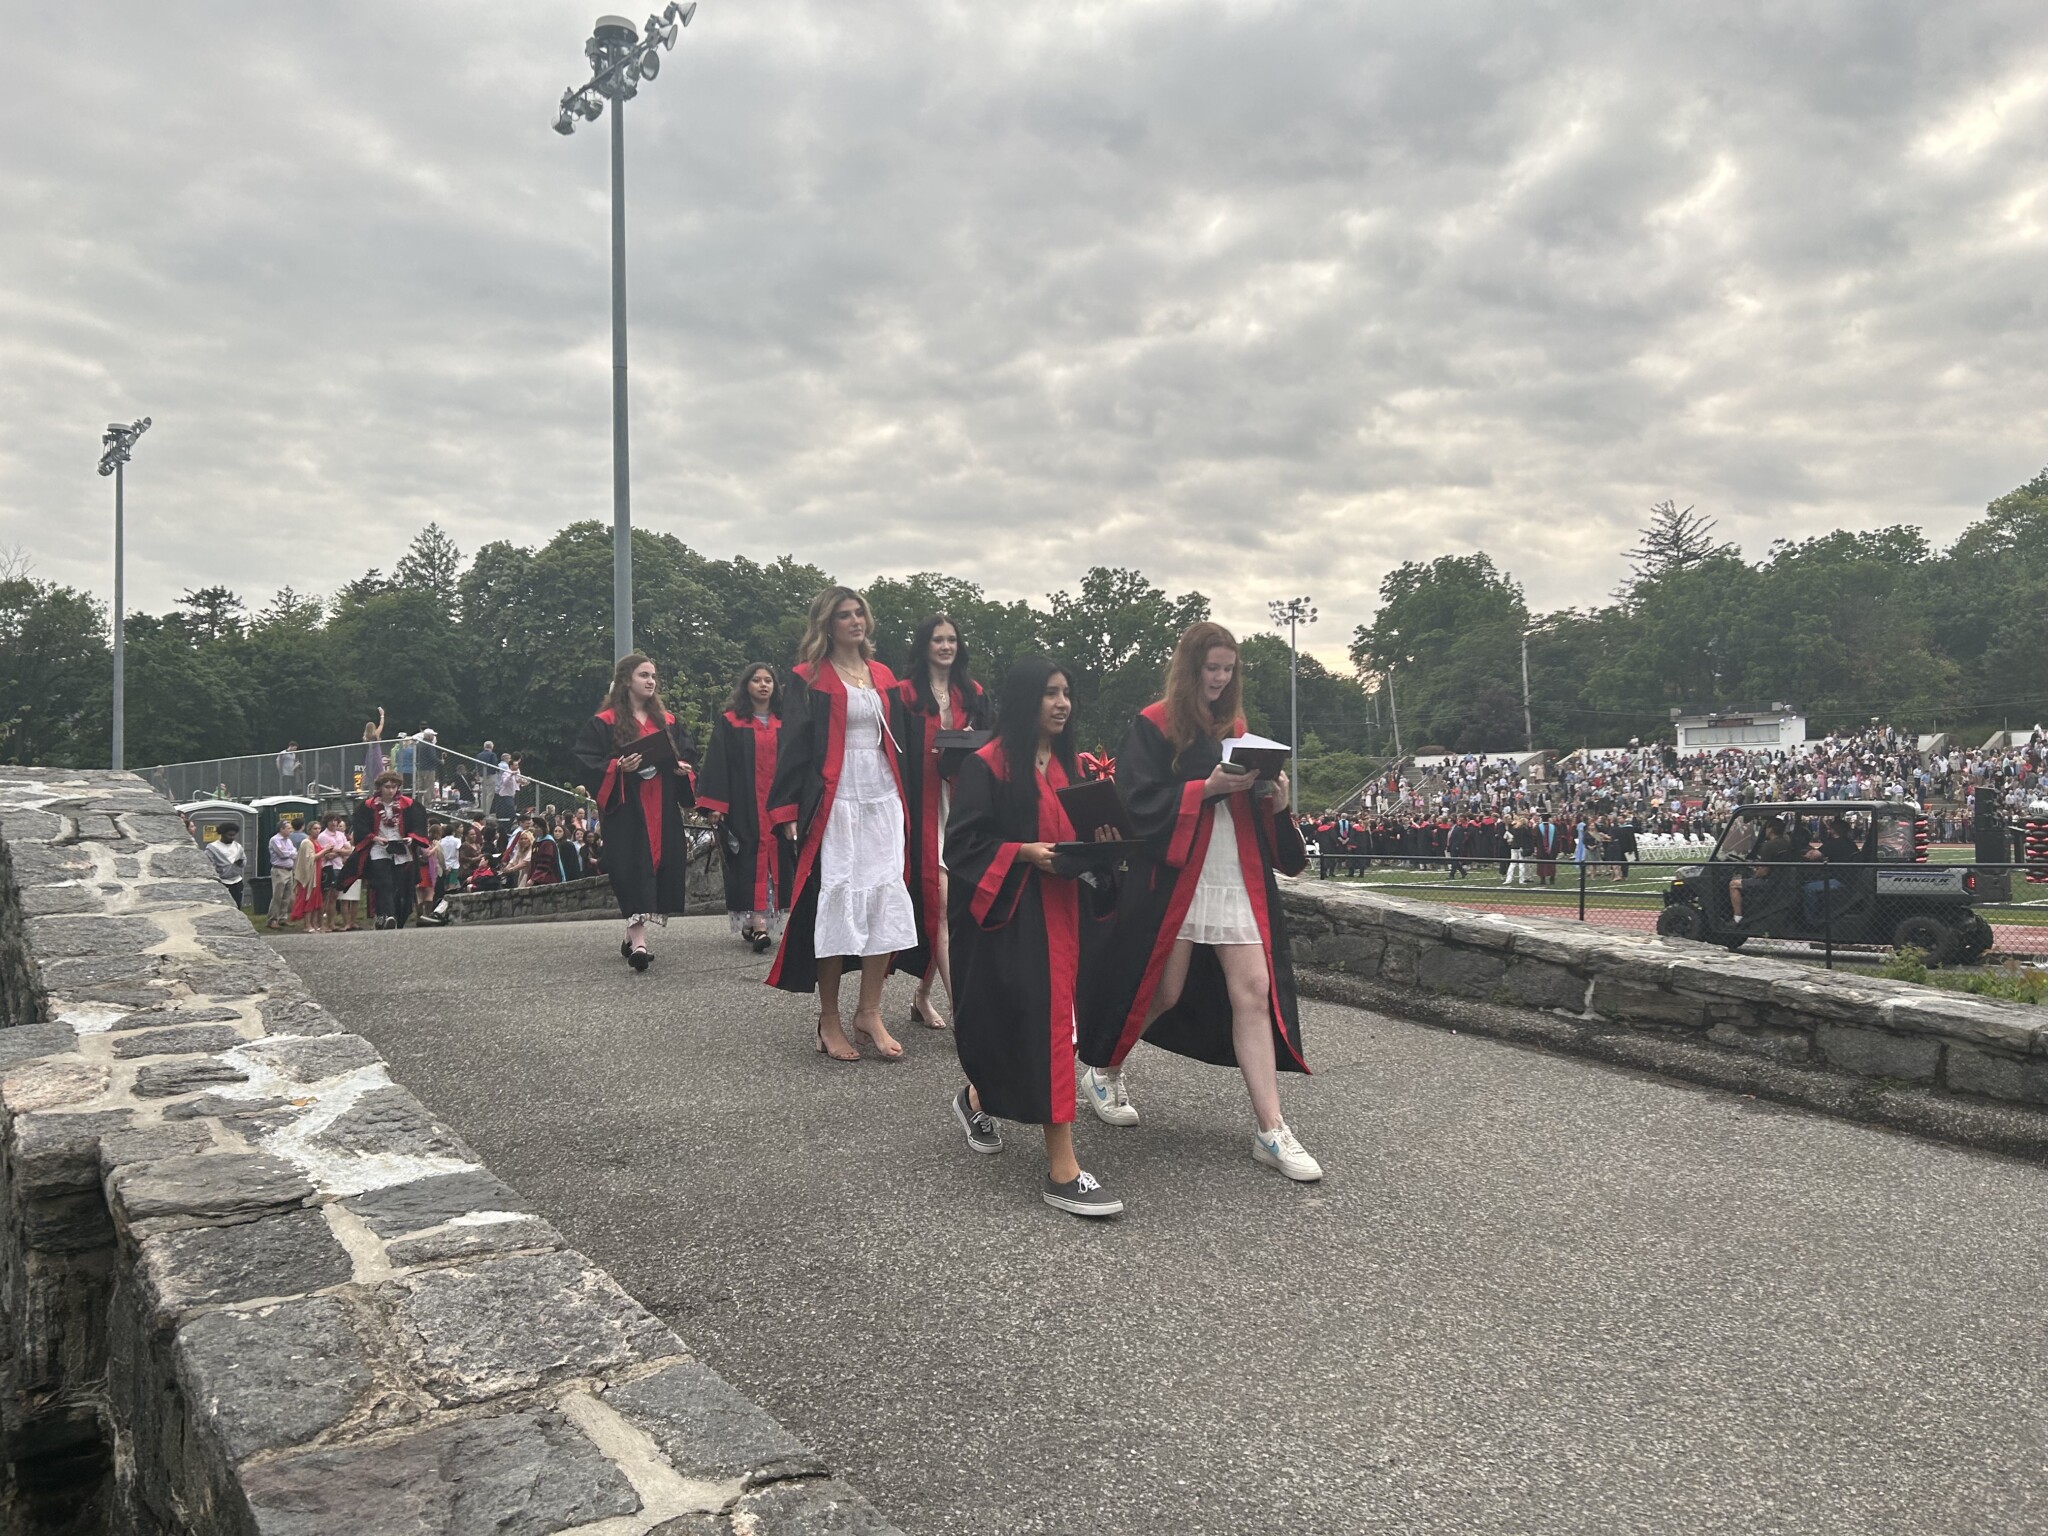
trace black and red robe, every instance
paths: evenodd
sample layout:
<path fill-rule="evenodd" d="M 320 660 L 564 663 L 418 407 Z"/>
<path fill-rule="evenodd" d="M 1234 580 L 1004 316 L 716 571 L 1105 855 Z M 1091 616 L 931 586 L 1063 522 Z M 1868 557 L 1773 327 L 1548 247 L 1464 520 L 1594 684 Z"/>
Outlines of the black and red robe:
<path fill-rule="evenodd" d="M 914 906 L 919 949 L 932 954 L 931 936 L 948 915 L 941 894 L 942 819 L 940 811 L 942 786 L 941 755 L 935 739 L 942 726 L 938 710 L 926 711 L 920 699 L 915 678 L 900 681 L 892 697 L 892 730 L 902 750 L 902 775 L 908 819 L 907 876 Z M 953 729 L 987 729 L 990 713 L 987 695 L 978 683 L 970 684 L 971 692 L 950 688 Z"/>
<path fill-rule="evenodd" d="M 621 770 L 618 762 L 624 750 L 616 741 L 615 713 L 607 707 L 587 720 L 574 745 L 574 755 L 584 776 L 584 786 L 598 803 L 605 854 L 604 865 L 623 916 L 683 913 L 686 909 L 689 846 L 682 813 L 695 802 L 694 777 L 666 768 L 647 776 Z M 665 726 L 676 741 L 678 757 L 687 764 L 695 759 L 695 749 L 677 732 L 674 716 L 665 714 Z"/>
<path fill-rule="evenodd" d="M 1217 817 L 1214 799 L 1203 794 L 1203 784 L 1221 760 L 1221 742 L 1204 736 L 1176 756 L 1165 733 L 1165 705 L 1156 702 L 1136 718 L 1117 757 L 1117 785 L 1138 840 L 1130 872 L 1122 881 L 1113 943 L 1099 982 L 1083 995 L 1079 1055 L 1096 1067 L 1119 1067 L 1140 1036 L 1165 1049 L 1216 1065 L 1237 1065 L 1232 1035 L 1232 1010 L 1221 966 L 1213 946 L 1195 945 L 1181 998 L 1147 1029 L 1143 1023 L 1193 897 Z M 1253 789 L 1236 796 L 1231 823 L 1269 977 L 1268 1001 L 1279 1069 L 1305 1072 L 1290 946 L 1274 870 L 1298 875 L 1306 865 L 1306 849 L 1282 799 L 1261 798 Z"/>
<path fill-rule="evenodd" d="M 1055 794 L 1069 779 L 1056 757 L 1039 778 L 1035 824 L 1024 824 L 1010 794 L 1008 768 L 1000 742 L 988 743 L 964 763 L 954 781 L 946 842 L 950 881 L 948 907 L 959 1060 L 988 1114 L 1038 1125 L 1071 1123 L 1075 1113 L 1075 1009 L 1077 996 L 1098 965 L 1115 910 L 1113 893 L 1059 874 L 1048 875 L 1016 856 L 1024 842 L 1072 842 L 1076 834 Z"/>
<path fill-rule="evenodd" d="M 769 811 L 782 721 L 778 716 L 741 716 L 727 711 L 715 722 L 697 801 L 698 809 L 723 817 L 719 839 L 727 909 L 737 923 L 742 914 L 753 913 L 765 917 L 784 908 L 790 899 L 795 863 L 793 844 L 771 830 Z"/>
<path fill-rule="evenodd" d="M 366 914 L 373 918 L 395 914 L 377 912 L 373 886 L 369 879 L 372 849 L 376 840 L 377 821 L 374 795 L 356 805 L 352 820 L 353 848 L 343 866 L 339 889 L 345 891 L 357 881 L 362 881 L 362 898 Z M 413 879 L 423 895 L 431 891 L 432 875 L 428 860 L 431 845 L 428 837 L 425 808 L 401 791 L 392 803 L 398 812 L 401 834 L 411 848 Z"/>
<path fill-rule="evenodd" d="M 788 920 L 766 984 L 782 990 L 805 994 L 816 989 L 815 933 L 822 844 L 844 760 L 848 693 L 836 669 L 826 662 L 797 664 L 786 684 L 774 782 L 770 792 L 769 821 L 779 838 L 783 825 L 795 826 L 797 851 Z M 884 730 L 890 732 L 888 702 L 898 683 L 892 673 L 879 662 L 869 662 L 871 682 L 882 695 Z M 889 968 L 922 975 L 928 959 L 921 948 L 898 953 Z M 900 746 L 885 739 L 885 753 L 904 804 Z"/>

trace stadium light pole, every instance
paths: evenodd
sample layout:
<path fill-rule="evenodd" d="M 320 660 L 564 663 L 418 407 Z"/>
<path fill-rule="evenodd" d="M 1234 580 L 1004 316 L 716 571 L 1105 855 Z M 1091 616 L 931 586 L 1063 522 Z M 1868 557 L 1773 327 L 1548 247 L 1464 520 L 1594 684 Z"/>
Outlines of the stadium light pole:
<path fill-rule="evenodd" d="M 574 133 L 577 118 L 592 122 L 603 114 L 606 99 L 611 102 L 611 222 L 613 367 L 614 595 L 615 661 L 633 650 L 632 581 L 627 372 L 627 327 L 625 281 L 625 210 L 623 104 L 636 96 L 640 82 L 657 77 L 661 50 L 672 49 L 680 30 L 689 24 L 698 6 L 670 1 L 661 15 L 650 15 L 639 32 L 625 16 L 600 15 L 584 51 L 594 73 L 584 84 L 564 91 L 553 128 L 564 137 Z"/>
<path fill-rule="evenodd" d="M 98 465 L 98 474 L 115 477 L 114 582 L 112 625 L 113 659 L 112 692 L 111 766 L 115 771 L 124 769 L 125 738 L 124 571 L 124 466 L 131 459 L 135 441 L 152 426 L 152 418 L 146 417 L 129 424 L 109 423 L 103 436 L 103 452 Z"/>
<path fill-rule="evenodd" d="M 1286 624 L 1289 630 L 1290 662 L 1290 749 L 1295 754 L 1296 772 L 1290 779 L 1290 810 L 1298 815 L 1300 770 L 1298 716 L 1298 625 L 1313 624 L 1317 618 L 1317 611 L 1308 597 L 1295 597 L 1284 601 L 1274 600 L 1268 603 L 1269 614 L 1275 625 Z"/>

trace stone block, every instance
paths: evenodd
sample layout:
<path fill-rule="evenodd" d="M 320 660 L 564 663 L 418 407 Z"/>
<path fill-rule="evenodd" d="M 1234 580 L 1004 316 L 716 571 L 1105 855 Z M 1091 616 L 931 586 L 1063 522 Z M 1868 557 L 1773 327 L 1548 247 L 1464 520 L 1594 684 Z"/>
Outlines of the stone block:
<path fill-rule="evenodd" d="M 1466 948 L 1505 952 L 1513 947 L 1516 936 L 1515 928 L 1508 919 L 1489 914 L 1455 917 L 1448 923 L 1446 936 L 1449 943 Z"/>
<path fill-rule="evenodd" d="M 1780 966 L 1752 958 L 1740 958 L 1719 951 L 1706 954 L 1681 956 L 1667 961 L 1664 973 L 1671 984 L 1683 990 L 1709 996 L 1733 998 L 1749 1002 L 1772 1001 L 1776 984 L 1782 979 Z"/>
<path fill-rule="evenodd" d="M 152 1056 L 212 1053 L 231 1049 L 245 1041 L 236 1026 L 225 1024 L 204 1024 L 140 1030 L 112 1037 L 113 1056 L 123 1059 Z"/>
<path fill-rule="evenodd" d="M 7 850 L 15 880 L 22 887 L 52 884 L 91 876 L 95 868 L 91 855 L 76 846 L 56 846 L 27 843 L 10 843 Z"/>
<path fill-rule="evenodd" d="M 30 918 L 27 925 L 30 943 L 37 957 L 44 961 L 89 956 L 115 951 L 141 950 L 164 941 L 166 933 L 153 922 L 138 916 L 56 916 Z"/>
<path fill-rule="evenodd" d="M 33 1200 L 56 1194 L 98 1189 L 100 1183 L 99 1142 L 106 1130 L 131 1123 L 131 1114 L 124 1109 L 95 1112 L 23 1114 L 12 1121 L 8 1165 L 13 1191 L 19 1198 Z"/>
<path fill-rule="evenodd" d="M 1378 974 L 1387 942 L 1383 934 L 1363 931 L 1334 932 L 1317 944 L 1315 964 L 1346 973 L 1369 976 Z"/>
<path fill-rule="evenodd" d="M 481 1168 L 470 1171 L 447 1174 L 371 1191 L 343 1202 L 380 1236 L 388 1237 L 440 1226 L 469 1213 L 480 1211 L 525 1212 L 525 1201 L 488 1171 Z"/>
<path fill-rule="evenodd" d="M 1389 937 L 1382 955 L 1380 975 L 1385 980 L 1399 984 L 1411 985 L 1415 983 L 1418 957 L 1418 945 L 1411 939 Z"/>
<path fill-rule="evenodd" d="M 231 907 L 224 888 L 218 881 L 198 879 L 180 880 L 156 880 L 136 887 L 131 900 L 132 908 L 139 911 L 196 903 Z"/>
<path fill-rule="evenodd" d="M 835 1479 L 820 1479 L 776 1483 L 743 1495 L 729 1514 L 733 1530 L 752 1536 L 902 1536 L 856 1492 Z"/>
<path fill-rule="evenodd" d="M 143 1239 L 141 1248 L 154 1308 L 163 1320 L 193 1307 L 301 1295 L 349 1281 L 354 1270 L 351 1259 L 317 1210 L 292 1210 L 254 1221 L 160 1233 Z"/>
<path fill-rule="evenodd" d="M 221 1005 L 195 1005 L 173 1000 L 162 1002 L 129 1014 L 118 1026 L 120 1030 L 220 1022 L 238 1022 L 243 1017 L 235 1007 Z"/>
<path fill-rule="evenodd" d="M 78 1036 L 72 1026 L 58 1019 L 0 1029 L 0 1068 L 11 1067 L 19 1063 L 75 1050 Z"/>
<path fill-rule="evenodd" d="M 99 1137 L 98 1160 L 102 1178 L 118 1167 L 204 1152 L 213 1146 L 212 1136 L 205 1125 L 191 1123 L 141 1123 L 108 1126 Z"/>
<path fill-rule="evenodd" d="M 382 1059 L 372 1044 L 358 1035 L 343 1033 L 324 1033 L 314 1038 L 276 1035 L 248 1045 L 241 1054 L 252 1063 L 263 1065 L 296 1082 L 311 1084 L 364 1067 L 378 1065 Z"/>
<path fill-rule="evenodd" d="M 43 961 L 41 966 L 44 983 L 50 991 L 72 996 L 90 995 L 91 989 L 112 984 L 133 984 L 150 980 L 158 975 L 160 957 L 144 952 L 121 953 L 95 953 L 64 959 Z"/>
<path fill-rule="evenodd" d="M 1474 951 L 1452 943 L 1425 944 L 1420 947 L 1416 963 L 1416 984 L 1429 990 L 1467 997 L 1487 998 L 1503 982 L 1506 969 L 1506 953 Z"/>
<path fill-rule="evenodd" d="M 1504 969 L 1503 983 L 1518 1003 L 1526 1007 L 1566 1010 L 1575 1013 L 1583 1011 L 1587 990 L 1587 981 L 1560 964 L 1522 956 L 1518 949 L 1517 954 Z"/>
<path fill-rule="evenodd" d="M 212 1118 L 225 1120 L 246 1118 L 286 1106 L 290 1101 L 281 1097 L 263 1097 L 240 1099 L 209 1093 L 165 1106 L 163 1114 L 166 1121 L 187 1121 L 204 1118 Z"/>
<path fill-rule="evenodd" d="M 385 1251 L 393 1264 L 402 1267 L 530 1249 L 559 1248 L 565 1246 L 558 1231 L 539 1217 L 519 1216 L 509 1220 L 479 1222 L 466 1220 L 390 1241 Z"/>
<path fill-rule="evenodd" d="M 177 1332 L 177 1358 L 189 1411 L 196 1422 L 217 1434 L 230 1460 L 238 1462 L 257 1451 L 302 1443 L 348 1417 L 375 1378 L 346 1306 L 333 1298 L 311 1298 L 244 1312 L 213 1312 L 190 1319 Z"/>
<path fill-rule="evenodd" d="M 263 1154 L 216 1153 L 173 1157 L 118 1169 L 108 1178 L 114 1201 L 129 1222 L 168 1217 L 247 1218 L 300 1205 L 313 1194 L 312 1186 L 298 1170 L 280 1158 Z"/>
<path fill-rule="evenodd" d="M 1967 1045 L 1953 1044 L 1947 1050 L 1946 1085 L 1952 1090 L 2028 1104 L 2048 1104 L 2048 1062 L 2038 1058 L 2022 1060 L 1983 1051 Z"/>
<path fill-rule="evenodd" d="M 138 1069 L 133 1092 L 139 1098 L 168 1098 L 222 1084 L 248 1082 L 247 1072 L 220 1057 L 205 1057 L 160 1064 L 147 1064 Z"/>
<path fill-rule="evenodd" d="M 1818 1030 L 1814 1041 L 1822 1058 L 1830 1065 L 1855 1074 L 1914 1082 L 1934 1081 L 1942 1052 L 1940 1042 L 1928 1038 L 1895 1035 L 1882 1030 L 1824 1023 Z"/>
<path fill-rule="evenodd" d="M 276 1035 L 304 1036 L 329 1035 L 341 1032 L 342 1025 L 322 1007 L 306 998 L 297 996 L 280 996 L 272 994 L 265 997 L 259 1004 L 259 1015 L 267 1031 Z"/>
<path fill-rule="evenodd" d="M 20 1232 L 25 1246 L 32 1251 L 50 1254 L 86 1253 L 112 1244 L 116 1236 L 104 1197 L 98 1189 L 51 1195 L 22 1203 Z"/>
<path fill-rule="evenodd" d="M 92 887 L 75 884 L 24 887 L 20 893 L 20 904 L 24 914 L 32 918 L 46 915 L 96 913 L 104 911 L 105 899 Z"/>
<path fill-rule="evenodd" d="M 442 1425 L 376 1443 L 306 1451 L 245 1469 L 242 1484 L 260 1536 L 539 1536 L 637 1512 L 643 1507 L 629 1480 L 567 1418 L 556 1412 L 530 1412 Z"/>
<path fill-rule="evenodd" d="M 39 809 L 0 809 L 0 839 L 11 845 L 50 844 L 64 833 L 63 820 L 59 814 Z"/>
<path fill-rule="evenodd" d="M 474 1403 L 556 1381 L 685 1354 L 672 1334 L 578 1253 L 568 1251 L 490 1259 L 469 1267 L 423 1270 L 399 1276 L 391 1285 L 397 1301 L 394 1325 L 414 1377 L 446 1406 Z"/>
<path fill-rule="evenodd" d="M 1704 1029 L 1709 1023 L 1704 999 L 1633 981 L 1613 978 L 1604 971 L 1595 977 L 1590 1010 L 1612 1020 L 1630 1025 L 1663 1028 Z"/>
<path fill-rule="evenodd" d="M 1707 1030 L 1706 1038 L 1714 1044 L 1785 1062 L 1803 1062 L 1811 1057 L 1812 1044 L 1807 1032 L 1798 1029 L 1765 1027 L 1744 1028 L 1718 1021 Z"/>
<path fill-rule="evenodd" d="M 1886 1023 L 1897 1030 L 1997 1046 L 2016 1055 L 2038 1054 L 2048 1037 L 2048 1020 L 2040 1020 L 2041 1009 L 1962 995 L 1926 995 L 1927 988 L 1914 988 L 1912 993 L 1887 1002 L 1881 1012 Z"/>
<path fill-rule="evenodd" d="M 682 1360 L 647 1378 L 602 1390 L 602 1400 L 650 1435 L 677 1470 L 690 1477 L 713 1481 L 744 1479 L 748 1487 L 773 1479 L 824 1474 L 825 1466 L 786 1429 L 746 1399 L 713 1370 L 694 1360 Z"/>
<path fill-rule="evenodd" d="M 0 1103 L 14 1115 L 90 1100 L 104 1091 L 110 1080 L 110 1071 L 105 1065 L 64 1057 L 52 1057 L 16 1067 L 0 1080 Z"/>
<path fill-rule="evenodd" d="M 313 1139 L 313 1145 L 326 1150 L 368 1154 L 395 1154 L 418 1157 L 440 1157 L 473 1160 L 469 1151 L 450 1131 L 439 1125 L 407 1090 L 392 1085 L 367 1091 Z"/>

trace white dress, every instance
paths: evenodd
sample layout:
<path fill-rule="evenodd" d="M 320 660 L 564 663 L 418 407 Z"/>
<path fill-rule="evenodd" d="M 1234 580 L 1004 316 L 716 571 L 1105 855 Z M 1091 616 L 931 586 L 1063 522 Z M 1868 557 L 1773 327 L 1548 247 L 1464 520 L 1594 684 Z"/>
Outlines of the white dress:
<path fill-rule="evenodd" d="M 1209 945 L 1260 944 L 1262 940 L 1250 902 L 1238 849 L 1233 806 L 1245 797 L 1236 794 L 1218 797 L 1210 836 L 1191 903 L 1176 938 Z"/>
<path fill-rule="evenodd" d="M 882 695 L 875 689 L 849 689 L 843 763 L 822 843 L 813 953 L 820 958 L 890 954 L 916 946 L 915 917 L 905 878 L 905 812 L 888 759 Z"/>

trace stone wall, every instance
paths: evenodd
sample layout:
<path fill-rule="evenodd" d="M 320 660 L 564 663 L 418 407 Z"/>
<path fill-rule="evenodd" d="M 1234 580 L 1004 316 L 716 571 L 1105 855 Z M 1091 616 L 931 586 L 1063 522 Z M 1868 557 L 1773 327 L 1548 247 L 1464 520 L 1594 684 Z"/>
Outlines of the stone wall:
<path fill-rule="evenodd" d="M 681 1536 L 887 1532 L 877 1514 L 521 1201 L 391 1076 L 368 1041 L 344 1032 L 226 899 L 168 805 L 132 775 L 0 768 L 0 827 L 12 882 L 0 882 L 0 947 L 10 1009 L 0 1052 L 0 1531 L 388 1536 L 495 1531 Z"/>
<path fill-rule="evenodd" d="M 1538 918 L 1478 912 L 1303 879 L 1282 883 L 1302 992 L 1426 1019 L 1440 1013 L 1434 999 L 1467 1000 L 1443 1022 L 2031 1156 L 2048 1156 L 2048 1011 L 1691 943 Z"/>
<path fill-rule="evenodd" d="M 450 923 L 468 924 L 505 921 L 549 921 L 618 916 L 617 903 L 607 877 L 601 876 L 550 885 L 460 894 L 448 898 Z M 687 911 L 689 915 L 716 914 L 725 910 L 722 872 L 715 863 L 707 866 L 699 856 L 689 864 L 687 887 Z"/>

